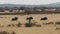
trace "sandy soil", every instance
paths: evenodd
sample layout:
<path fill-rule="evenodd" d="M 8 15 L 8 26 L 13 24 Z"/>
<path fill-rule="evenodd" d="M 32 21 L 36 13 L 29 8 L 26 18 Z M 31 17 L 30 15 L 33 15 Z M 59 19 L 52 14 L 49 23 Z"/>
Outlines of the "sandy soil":
<path fill-rule="evenodd" d="M 56 25 L 55 22 L 60 22 L 60 14 L 32 14 L 30 15 L 0 15 L 0 31 L 6 31 L 11 33 L 13 31 L 17 34 L 60 34 L 60 30 L 56 30 L 56 27 L 60 27 L 60 25 Z M 41 27 L 23 27 L 25 26 L 23 25 L 29 21 L 25 19 L 30 16 L 33 17 L 32 23 L 37 22 L 36 24 L 39 24 L 43 26 Z M 23 24 L 21 27 L 15 27 L 17 26 L 13 27 L 7 27 L 8 24 L 14 24 L 14 25 L 20 22 L 22 24 Z M 14 17 L 18 17 L 18 20 L 16 21 L 11 21 L 12 17 L 13 19 Z M 49 22 L 53 22 L 55 24 L 45 25 L 42 23 L 48 23 Z M 43 17 L 47 17 L 49 19 L 47 20 L 41 20 L 43 21 L 39 20 Z"/>

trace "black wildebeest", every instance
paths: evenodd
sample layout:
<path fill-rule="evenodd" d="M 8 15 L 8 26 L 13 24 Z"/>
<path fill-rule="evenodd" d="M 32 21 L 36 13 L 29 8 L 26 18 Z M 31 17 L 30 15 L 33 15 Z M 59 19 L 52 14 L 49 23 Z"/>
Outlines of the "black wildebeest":
<path fill-rule="evenodd" d="M 44 17 L 39 20 L 47 20 L 47 17 Z"/>
<path fill-rule="evenodd" d="M 18 17 L 14 17 L 13 19 L 12 17 L 12 21 L 17 21 L 18 19 Z"/>

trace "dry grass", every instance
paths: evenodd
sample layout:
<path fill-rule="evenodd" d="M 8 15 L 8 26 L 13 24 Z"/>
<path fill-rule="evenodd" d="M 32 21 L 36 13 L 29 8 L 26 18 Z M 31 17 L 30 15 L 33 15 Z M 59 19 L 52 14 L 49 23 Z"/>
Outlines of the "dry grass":
<path fill-rule="evenodd" d="M 60 27 L 60 25 L 54 26 L 55 22 L 59 22 L 60 21 L 60 14 L 34 14 L 32 15 L 32 14 L 30 15 L 29 16 L 33 17 L 32 23 L 34 23 L 34 21 L 38 23 L 36 23 L 37 25 L 43 25 L 41 27 L 31 27 L 31 28 L 26 28 L 26 27 L 23 27 L 23 26 L 26 26 L 24 24 L 28 22 L 28 20 L 25 19 L 28 17 L 28 15 L 23 15 L 21 16 L 21 15 L 0 15 L 0 17 L 3 17 L 3 18 L 0 18 L 0 24 L 3 25 L 4 27 L 0 27 L 0 31 L 7 31 L 7 32 L 11 32 L 14 31 L 16 34 L 60 34 L 60 30 L 58 30 L 56 31 L 56 27 L 58 26 L 58 27 Z M 18 28 L 18 27 L 6 27 L 8 24 L 14 24 L 16 26 L 16 24 L 18 24 L 20 22 L 23 26 L 22 26 Z M 54 23 L 53 25 L 44 25 L 43 23 L 49 23 L 49 22 L 53 22 Z M 18 17 L 18 20 L 17 21 L 11 21 L 12 18 L 14 18 L 14 17 Z M 49 19 L 41 21 L 40 19 L 44 17 L 47 17 Z M 4 17 L 7 17 L 7 18 L 4 18 Z M 33 21 L 33 20 L 35 20 Z M 51 23 L 52 24 L 52 23 Z M 9 25 L 10 26 L 10 25 Z"/>

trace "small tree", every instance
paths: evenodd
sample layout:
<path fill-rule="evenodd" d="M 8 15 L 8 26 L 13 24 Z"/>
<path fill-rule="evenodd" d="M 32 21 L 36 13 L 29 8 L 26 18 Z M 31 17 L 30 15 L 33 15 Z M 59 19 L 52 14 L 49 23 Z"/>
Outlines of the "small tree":
<path fill-rule="evenodd" d="M 30 17 L 26 19 L 29 20 L 29 21 L 30 22 L 25 24 L 27 28 L 28 27 L 32 27 L 32 25 L 31 21 L 33 18 L 34 17 Z"/>
<path fill-rule="evenodd" d="M 26 19 L 30 21 L 28 22 L 31 23 L 31 21 L 33 18 L 34 17 L 30 17 Z"/>
<path fill-rule="evenodd" d="M 9 12 L 13 12 L 12 8 L 10 11 L 9 9 Z"/>
<path fill-rule="evenodd" d="M 20 7 L 21 10 L 24 10 L 26 8 L 24 7 Z"/>

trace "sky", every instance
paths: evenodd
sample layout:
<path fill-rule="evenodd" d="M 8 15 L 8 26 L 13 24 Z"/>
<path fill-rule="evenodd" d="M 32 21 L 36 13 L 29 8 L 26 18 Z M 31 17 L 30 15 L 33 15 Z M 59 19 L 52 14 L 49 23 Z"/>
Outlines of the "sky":
<path fill-rule="evenodd" d="M 22 4 L 33 5 L 38 5 L 45 4 L 49 4 L 53 3 L 60 2 L 60 0 L 0 0 L 0 4 Z"/>

